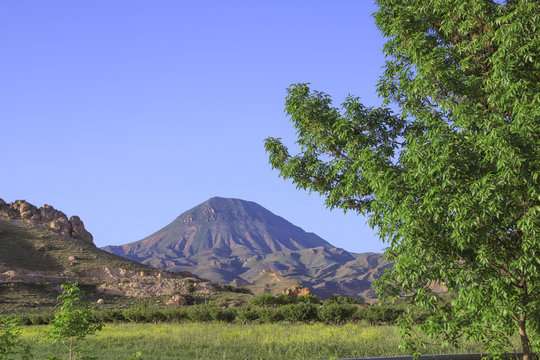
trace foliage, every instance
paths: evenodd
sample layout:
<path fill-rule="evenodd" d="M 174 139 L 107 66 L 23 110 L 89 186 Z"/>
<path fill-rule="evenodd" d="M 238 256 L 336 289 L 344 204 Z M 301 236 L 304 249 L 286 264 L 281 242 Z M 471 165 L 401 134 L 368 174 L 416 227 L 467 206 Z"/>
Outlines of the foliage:
<path fill-rule="evenodd" d="M 256 309 L 258 316 L 258 317 L 262 322 L 267 323 L 273 323 L 285 320 L 282 312 L 280 308 L 264 307 L 260 307 Z"/>
<path fill-rule="evenodd" d="M 191 321 L 200 322 L 207 322 L 212 321 L 212 311 L 214 307 L 213 305 L 207 303 L 201 304 L 190 306 L 187 311 L 188 316 Z"/>
<path fill-rule="evenodd" d="M 292 304 L 286 305 L 281 307 L 281 312 L 283 315 L 284 319 L 290 322 L 310 322 L 318 319 L 317 306 L 313 304 L 307 303 L 303 303 Z"/>
<path fill-rule="evenodd" d="M 73 351 L 77 352 L 78 348 L 76 344 L 76 340 L 82 340 L 87 336 L 101 330 L 103 326 L 102 323 L 96 321 L 94 317 L 94 309 L 88 307 L 82 300 L 83 294 L 79 288 L 77 283 L 62 284 L 63 293 L 58 296 L 58 302 L 59 311 L 55 314 L 48 336 L 55 342 L 61 342 L 67 348 L 70 360 L 73 358 Z"/>
<path fill-rule="evenodd" d="M 276 301 L 275 297 L 271 294 L 261 294 L 263 295 L 255 296 L 250 299 L 249 303 L 255 306 L 271 306 L 276 305 Z"/>
<path fill-rule="evenodd" d="M 20 338 L 20 331 L 18 323 L 12 319 L 0 319 L 0 360 L 4 360 L 13 359 L 12 355 L 24 359 L 30 359 L 30 353 L 28 345 L 23 342 Z"/>
<path fill-rule="evenodd" d="M 388 40 L 383 50 L 388 59 L 377 89 L 386 105 L 393 103 L 400 111 L 396 115 L 386 107 L 368 108 L 350 95 L 340 109 L 333 107 L 331 98 L 322 92 L 312 91 L 306 83 L 289 87 L 285 108 L 297 130 L 300 154 L 292 156 L 278 138 L 268 138 L 265 143 L 272 167 L 279 169 L 282 177 L 292 179 L 298 187 L 323 194 L 329 207 L 355 211 L 368 216 L 370 225 L 378 228 L 381 239 L 390 245 L 384 254 L 395 265 L 377 284 L 379 293 L 388 299 L 403 297 L 431 312 L 422 328 L 430 341 L 442 341 L 442 345 L 452 345 L 463 334 L 471 341 L 482 341 L 489 352 L 500 353 L 509 349 L 508 339 L 519 330 L 524 359 L 533 359 L 533 352 L 540 352 L 540 120 L 539 41 L 540 3 L 534 0 L 508 1 L 504 4 L 490 0 L 465 1 L 378 0 L 379 9 L 375 16 L 377 25 Z M 433 284 L 443 285 L 457 297 L 444 306 L 438 307 L 438 296 L 430 289 Z M 413 350 L 418 349 L 410 319 L 402 321 L 404 345 Z"/>
<path fill-rule="evenodd" d="M 348 304 L 330 303 L 324 305 L 319 309 L 318 314 L 318 318 L 322 321 L 329 324 L 342 324 L 350 321 L 358 308 L 357 306 Z"/>
<path fill-rule="evenodd" d="M 244 323 L 247 323 L 252 322 L 259 319 L 259 314 L 256 308 L 249 306 L 243 306 L 237 310 L 237 316 L 240 321 Z"/>
<path fill-rule="evenodd" d="M 350 297 L 349 297 L 332 296 L 324 300 L 323 304 L 326 305 L 334 303 L 339 304 L 364 304 L 364 300 L 360 298 Z"/>
<path fill-rule="evenodd" d="M 275 295 L 275 304 L 278 305 L 284 305 L 291 304 L 296 302 L 294 298 L 288 295 L 282 293 Z"/>
<path fill-rule="evenodd" d="M 399 306 L 384 304 L 379 304 L 367 307 L 363 307 L 359 312 L 360 312 L 359 316 L 364 319 L 368 321 L 370 325 L 387 324 L 393 324 L 404 314 L 405 310 L 404 306 Z"/>
<path fill-rule="evenodd" d="M 318 305 L 321 303 L 321 299 L 317 296 L 312 294 L 307 294 L 305 295 L 299 295 L 296 300 L 298 301 L 296 302 L 302 302 L 309 303 L 313 304 Z"/>
<path fill-rule="evenodd" d="M 210 312 L 213 320 L 215 321 L 228 323 L 233 322 L 236 318 L 236 313 L 235 309 L 229 308 L 222 308 L 215 306 L 214 306 L 210 308 Z"/>

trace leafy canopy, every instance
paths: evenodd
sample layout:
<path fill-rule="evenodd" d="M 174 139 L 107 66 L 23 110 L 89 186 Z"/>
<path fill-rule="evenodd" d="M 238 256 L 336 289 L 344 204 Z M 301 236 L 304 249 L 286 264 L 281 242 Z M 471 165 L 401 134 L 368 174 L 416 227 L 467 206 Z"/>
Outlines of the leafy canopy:
<path fill-rule="evenodd" d="M 296 128 L 300 153 L 292 156 L 279 138 L 267 138 L 265 144 L 272 167 L 279 169 L 281 176 L 296 183 L 299 188 L 317 192 L 325 196 L 328 207 L 354 211 L 368 216 L 370 225 L 377 228 L 381 239 L 387 243 L 386 257 L 396 265 L 376 285 L 384 297 L 405 297 L 411 302 L 435 311 L 423 328 L 429 338 L 441 340 L 443 344 L 452 344 L 461 336 L 484 343 L 495 353 L 509 350 L 508 338 L 519 331 L 524 357 L 530 359 L 540 350 L 540 111 L 539 45 L 540 3 L 532 0 L 510 1 L 502 5 L 491 0 L 378 0 L 379 9 L 375 16 L 377 26 L 388 40 L 384 47 L 387 60 L 377 91 L 384 100 L 383 107 L 367 107 L 350 95 L 339 108 L 333 106 L 330 96 L 310 89 L 309 84 L 296 84 L 287 89 L 286 110 Z M 456 298 L 441 307 L 430 285 L 443 284 Z M 404 345 L 417 350 L 419 344 L 413 334 L 410 321 L 403 321 Z M 396 114 L 384 106 L 393 103 L 400 111 Z"/>

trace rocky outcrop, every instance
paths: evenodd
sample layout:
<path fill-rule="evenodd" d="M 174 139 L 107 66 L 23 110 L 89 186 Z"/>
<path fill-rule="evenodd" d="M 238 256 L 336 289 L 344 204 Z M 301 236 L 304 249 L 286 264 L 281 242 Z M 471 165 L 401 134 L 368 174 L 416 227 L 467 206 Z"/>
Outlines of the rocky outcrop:
<path fill-rule="evenodd" d="M 187 300 L 186 297 L 178 294 L 174 294 L 166 303 L 166 305 L 183 306 L 189 305 Z"/>
<path fill-rule="evenodd" d="M 311 295 L 312 295 L 312 293 L 309 288 L 301 286 L 295 286 L 289 288 L 282 292 L 284 293 L 284 294 L 294 298 L 297 298 L 298 296 Z"/>
<path fill-rule="evenodd" d="M 23 200 L 18 200 L 12 203 L 7 203 L 0 198 L 0 221 L 6 222 L 13 225 L 45 228 L 59 235 L 77 239 L 89 244 L 94 245 L 93 240 L 93 236 L 85 229 L 84 224 L 78 216 L 73 216 L 69 218 L 62 212 L 53 208 L 52 206 L 46 204 L 39 208 Z"/>

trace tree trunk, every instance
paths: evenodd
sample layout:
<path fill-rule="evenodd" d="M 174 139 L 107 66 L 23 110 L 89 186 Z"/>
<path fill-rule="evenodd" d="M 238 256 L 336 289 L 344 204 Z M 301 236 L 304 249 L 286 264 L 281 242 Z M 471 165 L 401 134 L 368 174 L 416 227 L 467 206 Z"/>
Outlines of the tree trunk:
<path fill-rule="evenodd" d="M 526 332 L 526 317 L 524 316 L 520 316 L 519 321 L 519 333 L 521 341 L 522 347 L 523 356 L 523 360 L 535 360 L 535 356 L 534 355 L 531 351 L 531 347 L 529 339 Z"/>

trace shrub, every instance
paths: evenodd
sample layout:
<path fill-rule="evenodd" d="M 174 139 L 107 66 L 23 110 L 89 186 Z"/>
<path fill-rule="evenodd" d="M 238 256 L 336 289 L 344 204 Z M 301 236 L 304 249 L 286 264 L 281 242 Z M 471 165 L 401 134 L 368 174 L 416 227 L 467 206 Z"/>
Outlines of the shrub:
<path fill-rule="evenodd" d="M 282 313 L 281 308 L 261 307 L 256 310 L 259 318 L 262 321 L 266 323 L 273 323 L 278 322 L 284 320 L 284 317 Z"/>
<path fill-rule="evenodd" d="M 188 316 L 191 321 L 200 322 L 208 322 L 213 319 L 212 315 L 213 307 L 215 306 L 205 303 L 207 304 L 202 304 L 190 306 L 187 311 Z"/>
<path fill-rule="evenodd" d="M 217 307 L 218 306 L 214 306 L 209 308 L 211 315 L 213 320 L 221 322 L 225 322 L 229 323 L 235 320 L 236 318 L 236 311 L 233 309 L 228 308 L 224 309 Z"/>
<path fill-rule="evenodd" d="M 296 304 L 290 304 L 282 307 L 281 311 L 285 320 L 292 322 L 309 322 L 318 318 L 317 310 L 317 306 L 313 304 L 305 303 L 300 303 Z"/>
<path fill-rule="evenodd" d="M 345 323 L 352 320 L 354 314 L 357 310 L 357 306 L 349 304 L 330 303 L 321 307 L 318 312 L 318 318 L 322 321 L 326 323 L 333 324 L 340 324 Z"/>
<path fill-rule="evenodd" d="M 271 294 L 264 294 L 262 295 L 256 296 L 250 299 L 249 303 L 252 305 L 257 306 L 272 306 L 277 305 L 277 302 L 275 297 Z"/>
<path fill-rule="evenodd" d="M 398 318 L 403 313 L 405 309 L 401 306 L 381 304 L 366 307 L 365 315 L 365 319 L 369 321 L 371 325 L 383 323 L 391 324 L 389 323 L 395 323 Z"/>
<path fill-rule="evenodd" d="M 237 315 L 238 319 L 245 323 L 247 322 L 251 322 L 256 320 L 259 319 L 259 315 L 256 309 L 249 306 L 242 306 L 244 307 L 239 308 L 237 312 Z"/>
<path fill-rule="evenodd" d="M 328 298 L 323 302 L 323 305 L 327 305 L 335 303 L 338 304 L 364 304 L 364 298 L 347 297 L 333 296 Z"/>
<path fill-rule="evenodd" d="M 120 309 L 105 309 L 95 313 L 95 317 L 98 321 L 105 322 L 116 322 L 125 321 L 126 319 L 124 315 L 124 311 Z"/>
<path fill-rule="evenodd" d="M 185 281 L 185 285 L 186 291 L 190 293 L 194 292 L 195 288 L 194 280 L 190 279 L 186 279 Z"/>
<path fill-rule="evenodd" d="M 77 340 L 82 340 L 88 335 L 90 335 L 102 329 L 103 324 L 95 320 L 93 308 L 89 308 L 82 300 L 83 294 L 79 288 L 77 283 L 71 283 L 67 284 L 62 284 L 63 293 L 57 297 L 59 302 L 57 305 L 60 309 L 55 315 L 51 323 L 51 328 L 48 335 L 54 342 L 59 342 L 63 343 L 68 351 L 69 360 L 71 360 L 73 353 L 77 351 L 78 345 L 74 342 Z"/>
<path fill-rule="evenodd" d="M 131 307 L 123 311 L 123 316 L 127 321 L 132 322 L 138 323 L 141 322 L 149 322 L 150 316 L 150 311 L 147 305 L 137 305 L 132 307 Z"/>
<path fill-rule="evenodd" d="M 20 334 L 19 325 L 15 319 L 0 319 L 0 360 L 9 359 L 11 358 L 11 355 L 19 355 L 21 359 L 30 359 L 30 354 L 29 347 L 25 344 L 19 339 Z"/>
<path fill-rule="evenodd" d="M 284 305 L 291 304 L 296 302 L 296 299 L 288 295 L 284 294 L 279 294 L 275 296 L 275 299 L 276 305 Z"/>
<path fill-rule="evenodd" d="M 308 294 L 306 295 L 301 295 L 297 297 L 297 302 L 309 303 L 313 304 L 318 305 L 321 303 L 321 299 L 317 296 L 312 294 Z"/>
<path fill-rule="evenodd" d="M 177 308 L 173 308 L 165 309 L 164 312 L 165 317 L 167 322 L 180 322 L 189 319 L 188 311 L 187 308 L 181 307 Z"/>

